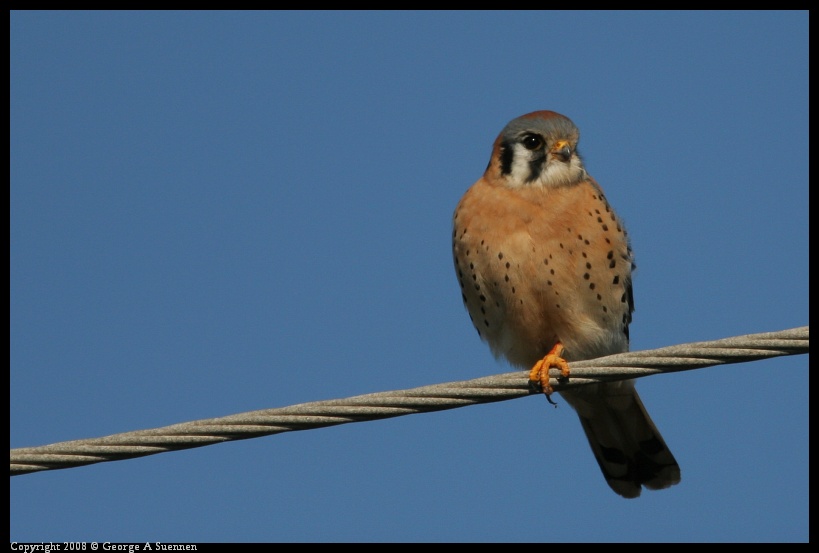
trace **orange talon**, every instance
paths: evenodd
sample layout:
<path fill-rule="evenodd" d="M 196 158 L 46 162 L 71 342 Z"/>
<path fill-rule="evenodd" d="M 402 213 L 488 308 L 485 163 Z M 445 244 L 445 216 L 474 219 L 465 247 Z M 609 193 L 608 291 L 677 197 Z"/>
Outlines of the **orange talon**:
<path fill-rule="evenodd" d="M 549 396 L 555 391 L 550 383 L 549 370 L 552 367 L 560 369 L 562 378 L 568 378 L 570 373 L 569 366 L 567 362 L 562 356 L 564 349 L 562 343 L 558 342 L 543 359 L 539 360 L 531 369 L 529 377 L 529 382 L 530 390 L 537 392 L 542 391 L 546 396 L 550 403 L 554 403 Z"/>

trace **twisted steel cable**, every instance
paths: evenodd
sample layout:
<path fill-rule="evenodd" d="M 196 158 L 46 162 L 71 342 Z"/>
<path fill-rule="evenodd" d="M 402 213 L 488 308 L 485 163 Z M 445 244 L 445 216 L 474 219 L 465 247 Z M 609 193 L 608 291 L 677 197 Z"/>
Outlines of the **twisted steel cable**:
<path fill-rule="evenodd" d="M 62 469 L 102 462 L 126 459 L 224 442 L 288 432 L 455 408 L 522 397 L 530 394 L 527 371 L 516 371 L 467 381 L 445 383 L 404 390 L 366 394 L 348 398 L 299 404 L 287 407 L 254 411 L 218 418 L 198 420 L 159 428 L 122 433 L 104 437 L 63 442 L 42 446 L 10 449 L 10 476 L 45 470 Z M 762 333 L 618 354 L 596 359 L 571 363 L 571 377 L 567 380 L 552 378 L 552 384 L 557 391 L 594 382 L 611 381 L 781 356 L 809 353 L 809 326 L 774 332 Z"/>

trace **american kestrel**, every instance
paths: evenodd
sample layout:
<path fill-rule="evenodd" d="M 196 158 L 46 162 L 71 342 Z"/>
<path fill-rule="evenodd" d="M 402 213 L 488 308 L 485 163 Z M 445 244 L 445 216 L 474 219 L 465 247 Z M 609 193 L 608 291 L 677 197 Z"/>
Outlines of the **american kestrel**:
<path fill-rule="evenodd" d="M 627 351 L 633 307 L 632 284 L 633 256 L 624 226 L 608 203 L 598 183 L 587 173 L 577 149 L 579 130 L 569 118 L 551 111 L 537 111 L 512 120 L 496 138 L 486 173 L 462 196 L 453 217 L 453 255 L 464 304 L 482 340 L 486 341 L 496 357 L 505 357 L 511 364 L 530 371 L 530 382 L 550 396 L 549 367 L 559 368 L 564 377 L 570 376 L 568 363 Z M 633 380 L 580 386 L 560 393 L 577 412 L 598 463 L 609 486 L 622 497 L 639 497 L 642 485 L 649 489 L 663 489 L 680 482 L 680 469 L 637 394 Z"/>

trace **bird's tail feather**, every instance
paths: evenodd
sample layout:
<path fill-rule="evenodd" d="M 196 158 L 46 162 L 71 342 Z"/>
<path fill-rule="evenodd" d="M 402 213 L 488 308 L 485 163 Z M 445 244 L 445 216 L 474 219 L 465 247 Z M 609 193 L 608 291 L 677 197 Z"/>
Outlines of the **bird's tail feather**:
<path fill-rule="evenodd" d="M 561 394 L 578 413 L 580 420 L 596 459 L 609 486 L 618 494 L 627 498 L 640 496 L 642 486 L 653 490 L 667 488 L 680 482 L 680 467 L 647 412 L 634 386 L 633 380 L 585 386 Z"/>

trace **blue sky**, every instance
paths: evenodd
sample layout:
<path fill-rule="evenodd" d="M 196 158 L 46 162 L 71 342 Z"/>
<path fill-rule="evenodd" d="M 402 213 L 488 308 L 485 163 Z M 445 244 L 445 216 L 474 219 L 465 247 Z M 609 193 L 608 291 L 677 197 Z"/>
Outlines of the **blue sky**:
<path fill-rule="evenodd" d="M 451 214 L 462 193 L 483 174 L 495 135 L 512 117 L 549 108 L 571 117 L 581 130 L 580 153 L 629 229 L 637 261 L 632 350 L 808 325 L 808 12 L 161 12 L 11 12 L 10 17 L 10 447 L 15 448 L 99 436 L 260 409 L 473 378 L 509 371 L 477 337 L 461 301 L 450 254 Z M 549 408 L 539 397 L 242 441 L 136 459 L 15 477 L 10 480 L 11 541 L 806 541 L 808 537 L 808 355 L 644 378 L 637 384 L 645 403 L 683 469 L 680 486 L 625 501 L 607 488 L 570 407 Z"/>

